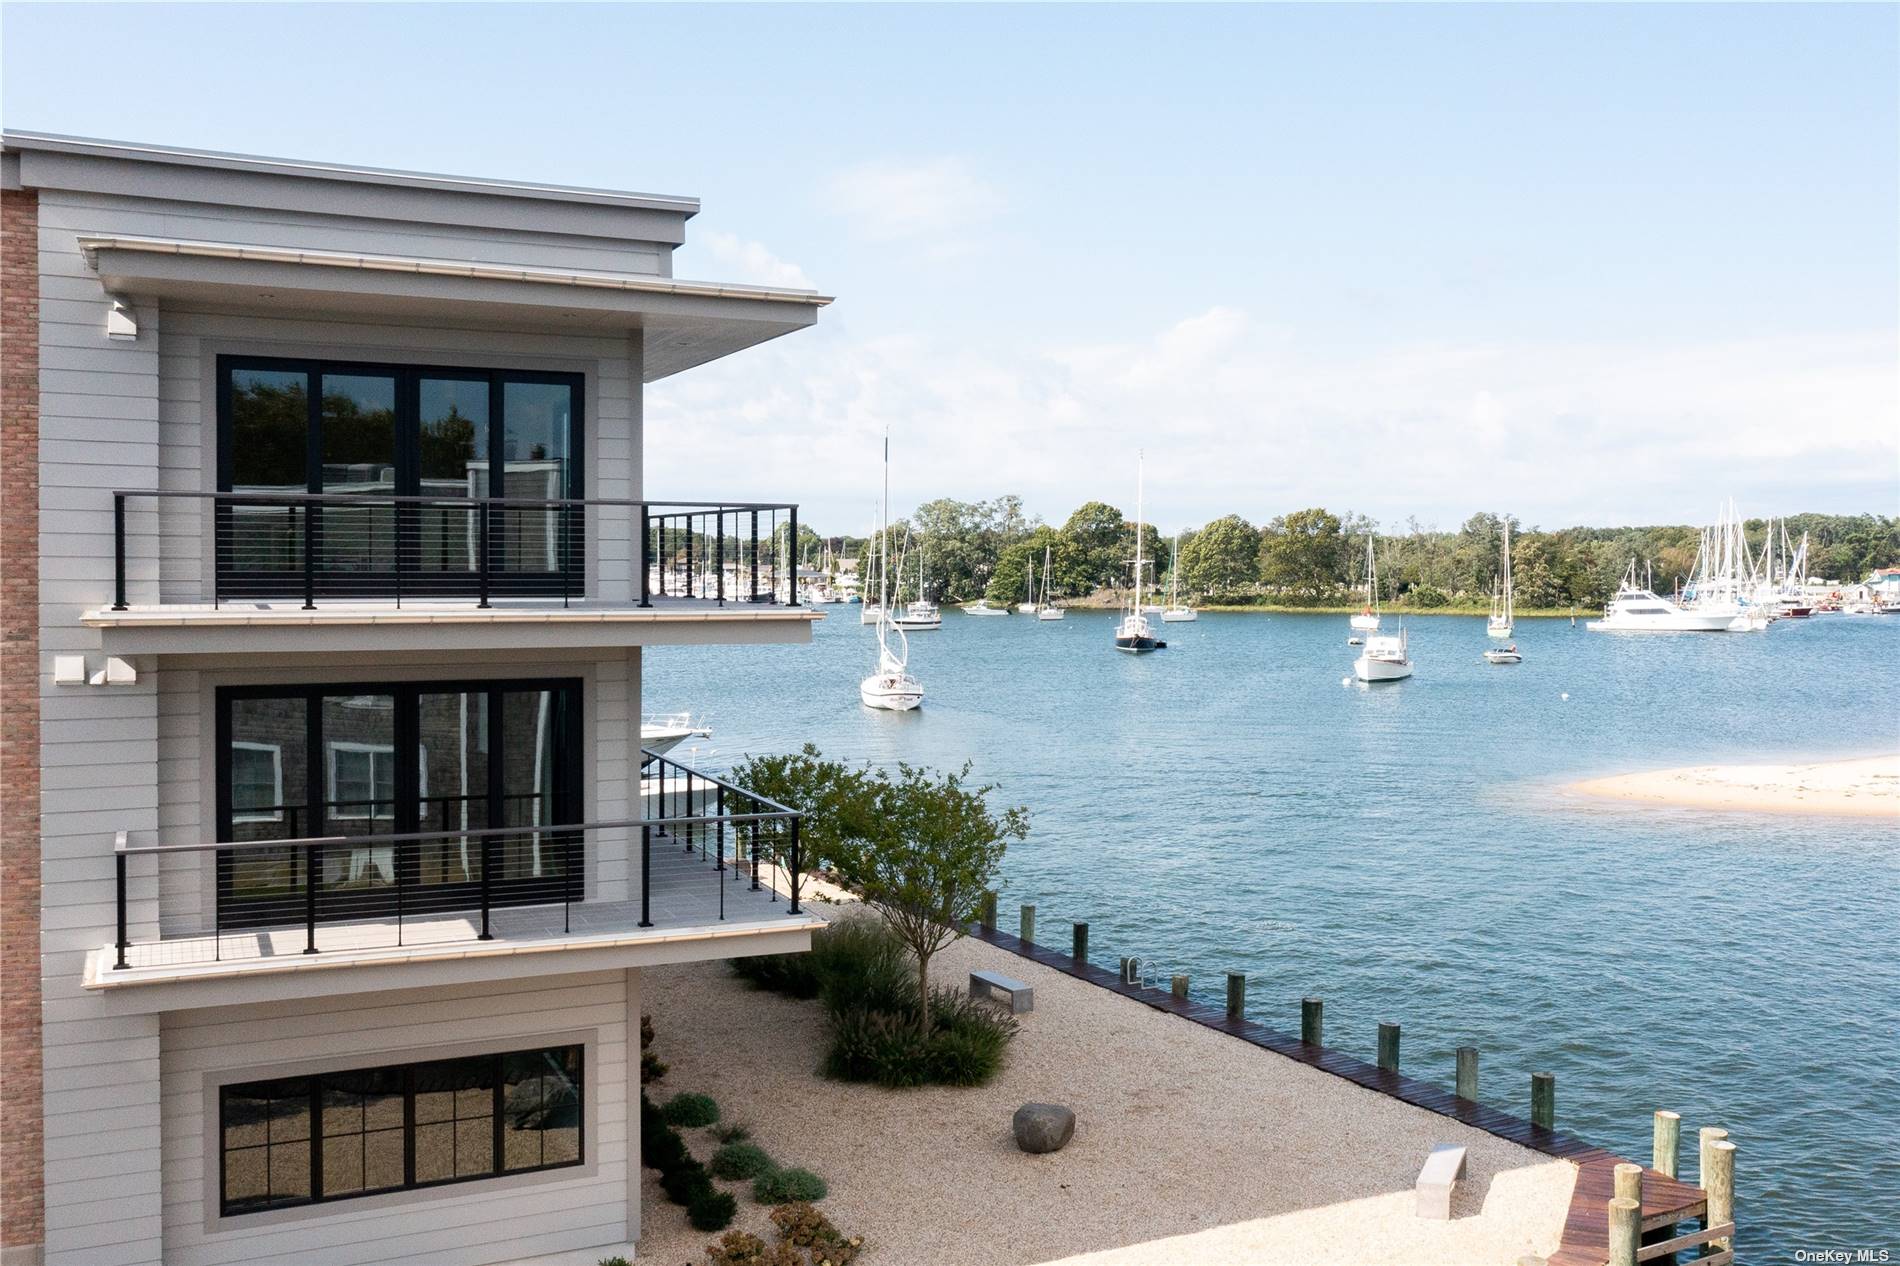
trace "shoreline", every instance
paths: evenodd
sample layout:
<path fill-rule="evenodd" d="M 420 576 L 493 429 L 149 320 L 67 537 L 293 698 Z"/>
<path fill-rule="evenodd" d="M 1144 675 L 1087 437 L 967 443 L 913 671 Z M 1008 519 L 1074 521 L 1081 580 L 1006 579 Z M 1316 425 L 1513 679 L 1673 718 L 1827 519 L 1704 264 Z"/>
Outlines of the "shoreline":
<path fill-rule="evenodd" d="M 1779 813 L 1862 818 L 1900 818 L 1900 752 L 1825 761 L 1744 764 L 1720 764 L 1670 768 L 1573 781 L 1564 787 L 1565 792 L 1604 799 L 1710 811 Z"/>

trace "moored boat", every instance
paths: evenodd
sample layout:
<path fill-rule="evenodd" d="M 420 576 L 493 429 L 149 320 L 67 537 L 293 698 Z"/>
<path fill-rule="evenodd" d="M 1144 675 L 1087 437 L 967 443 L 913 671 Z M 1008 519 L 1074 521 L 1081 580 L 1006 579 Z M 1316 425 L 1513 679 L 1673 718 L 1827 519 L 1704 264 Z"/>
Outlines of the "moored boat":
<path fill-rule="evenodd" d="M 1402 626 L 1397 634 L 1379 634 L 1368 637 L 1364 650 L 1354 663 L 1354 675 L 1361 682 L 1375 682 L 1399 680 L 1410 677 L 1413 672 L 1406 632 Z"/>

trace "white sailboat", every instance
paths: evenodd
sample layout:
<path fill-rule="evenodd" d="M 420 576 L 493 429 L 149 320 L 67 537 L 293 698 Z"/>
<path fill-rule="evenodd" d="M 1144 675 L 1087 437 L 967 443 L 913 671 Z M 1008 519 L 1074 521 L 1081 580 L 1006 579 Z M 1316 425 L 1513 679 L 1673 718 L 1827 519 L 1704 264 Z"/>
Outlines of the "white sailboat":
<path fill-rule="evenodd" d="M 890 604 L 888 554 L 889 546 L 888 531 L 879 533 L 883 555 L 880 567 L 880 590 L 877 621 L 879 652 L 876 671 L 860 683 L 861 704 L 878 710 L 907 711 L 917 709 L 923 701 L 923 686 L 907 670 L 908 648 L 906 636 L 889 615 Z M 887 433 L 885 440 L 884 463 L 885 467 L 882 517 L 887 520 L 889 504 L 889 446 Z"/>
<path fill-rule="evenodd" d="M 1036 617 L 1041 621 L 1061 621 L 1064 617 L 1064 609 L 1054 604 L 1051 592 L 1051 548 L 1046 545 L 1043 578 L 1043 589 Z"/>
<path fill-rule="evenodd" d="M 1369 531 L 1367 543 L 1367 568 L 1366 575 L 1367 601 L 1361 612 L 1353 615 L 1349 622 L 1351 629 L 1363 632 L 1378 630 L 1380 622 L 1374 543 L 1375 537 Z"/>
<path fill-rule="evenodd" d="M 1168 623 L 1197 621 L 1198 613 L 1191 607 L 1182 605 L 1178 598 L 1179 548 L 1179 536 L 1178 533 L 1173 543 L 1168 605 L 1162 612 L 1161 619 Z"/>
<path fill-rule="evenodd" d="M 926 598 L 927 584 L 925 552 L 920 545 L 917 598 L 905 606 L 903 610 L 893 616 L 893 623 L 901 629 L 916 630 L 932 630 L 942 628 L 942 618 L 940 608 Z"/>
<path fill-rule="evenodd" d="M 1514 624 L 1514 595 L 1510 543 L 1510 525 L 1507 517 L 1504 524 L 1502 555 L 1502 577 L 1501 590 L 1495 578 L 1491 613 L 1487 623 L 1487 634 L 1494 639 L 1507 640 L 1512 636 Z"/>
<path fill-rule="evenodd" d="M 878 622 L 883 606 L 882 602 L 877 599 L 871 583 L 870 567 L 875 565 L 881 575 L 885 569 L 877 554 L 869 545 L 880 542 L 884 534 L 878 529 L 877 518 L 878 512 L 875 508 L 871 537 L 866 549 L 862 551 L 864 572 L 860 578 L 862 590 L 860 609 L 860 625 L 873 625 Z"/>
<path fill-rule="evenodd" d="M 1156 638 L 1151 625 L 1143 611 L 1142 600 L 1146 565 L 1143 558 L 1142 489 L 1141 459 L 1138 454 L 1137 513 L 1135 523 L 1136 556 L 1133 562 L 1133 582 L 1130 606 L 1119 621 L 1115 634 L 1115 649 L 1134 654 L 1142 654 L 1166 647 L 1166 643 Z"/>
<path fill-rule="evenodd" d="M 1362 654 L 1354 661 L 1354 675 L 1361 682 L 1377 682 L 1398 680 L 1411 677 L 1414 665 L 1410 659 L 1407 634 L 1402 624 L 1397 634 L 1375 634 L 1368 636 Z"/>
<path fill-rule="evenodd" d="M 1026 598 L 1024 602 L 1018 604 L 1016 609 L 1019 614 L 1034 615 L 1038 613 L 1039 609 L 1036 599 L 1035 575 L 1033 559 L 1027 563 L 1026 574 Z"/>

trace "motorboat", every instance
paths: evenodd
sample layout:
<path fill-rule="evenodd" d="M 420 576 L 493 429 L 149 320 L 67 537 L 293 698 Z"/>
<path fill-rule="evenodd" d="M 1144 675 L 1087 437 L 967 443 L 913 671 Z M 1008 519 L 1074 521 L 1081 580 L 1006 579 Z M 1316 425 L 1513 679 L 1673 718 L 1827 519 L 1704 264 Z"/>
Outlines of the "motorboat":
<path fill-rule="evenodd" d="M 1502 647 L 1494 647 L 1485 649 L 1482 654 L 1486 661 L 1493 664 L 1515 664 L 1521 662 L 1522 657 L 1515 644 L 1512 643 Z"/>
<path fill-rule="evenodd" d="M 1738 617 L 1735 610 L 1706 610 L 1686 609 L 1637 583 L 1635 577 L 1635 564 L 1633 560 L 1611 602 L 1606 605 L 1603 618 L 1585 623 L 1586 630 L 1604 632 L 1725 632 L 1731 629 Z"/>
<path fill-rule="evenodd" d="M 1354 676 L 1362 683 L 1400 680 L 1413 675 L 1413 662 L 1409 659 L 1407 634 L 1402 626 L 1397 634 L 1379 634 L 1368 637 L 1362 653 L 1354 662 Z"/>
<path fill-rule="evenodd" d="M 696 721 L 690 713 L 647 715 L 642 720 L 640 732 L 641 751 L 655 755 L 663 755 L 690 738 L 710 738 L 710 729 L 702 723 Z"/>
<path fill-rule="evenodd" d="M 990 616 L 1005 616 L 1009 613 L 1005 607 L 992 606 L 986 599 L 982 599 L 960 608 L 963 613 L 967 615 L 983 617 Z"/>
<path fill-rule="evenodd" d="M 921 598 L 911 602 L 900 612 L 892 616 L 891 623 L 900 629 L 913 630 L 932 630 L 942 628 L 942 617 L 940 608 L 935 604 Z"/>

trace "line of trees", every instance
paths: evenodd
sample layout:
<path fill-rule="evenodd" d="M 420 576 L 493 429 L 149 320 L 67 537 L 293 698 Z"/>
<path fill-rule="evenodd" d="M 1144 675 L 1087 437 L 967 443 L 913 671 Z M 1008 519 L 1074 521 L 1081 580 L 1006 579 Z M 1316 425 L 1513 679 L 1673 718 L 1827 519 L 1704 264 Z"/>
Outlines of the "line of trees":
<path fill-rule="evenodd" d="M 1046 551 L 1051 595 L 1069 600 L 1129 584 L 1135 528 L 1117 508 L 1096 500 L 1079 507 L 1059 528 L 1024 514 L 1020 497 L 1007 496 L 984 502 L 932 501 L 892 526 L 891 557 L 906 559 L 896 588 L 904 599 L 916 595 L 920 559 L 926 562 L 927 596 L 936 601 L 966 601 L 981 595 L 998 604 L 1022 600 L 1032 564 L 1040 596 Z M 1180 589 L 1198 601 L 1330 606 L 1363 596 L 1366 541 L 1377 525 L 1364 516 L 1315 507 L 1280 515 L 1259 526 L 1233 514 L 1169 538 L 1145 523 L 1142 553 L 1156 562 L 1149 575 L 1165 585 L 1178 550 Z M 1518 604 L 1526 608 L 1592 607 L 1604 603 L 1633 559 L 1663 593 L 1690 577 L 1700 529 L 1690 525 L 1542 530 L 1511 517 L 1512 559 Z M 1424 608 L 1486 602 L 1499 564 L 1506 515 L 1477 512 L 1454 532 L 1407 521 L 1402 532 L 1377 532 L 1377 568 L 1382 598 Z M 1809 535 L 1809 575 L 1852 584 L 1875 568 L 1900 564 L 1900 517 L 1800 514 L 1784 520 L 1791 542 Z M 863 556 L 876 542 L 834 536 L 834 556 Z M 1753 545 L 1760 547 L 1768 526 L 1758 519 L 1746 524 Z M 813 553 L 821 538 L 802 530 Z"/>

